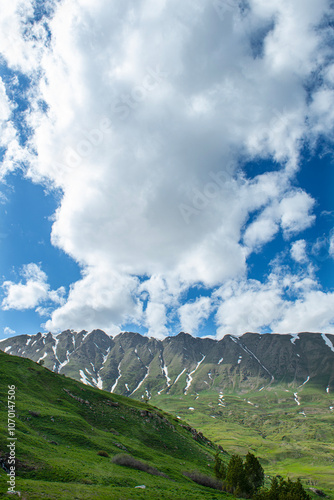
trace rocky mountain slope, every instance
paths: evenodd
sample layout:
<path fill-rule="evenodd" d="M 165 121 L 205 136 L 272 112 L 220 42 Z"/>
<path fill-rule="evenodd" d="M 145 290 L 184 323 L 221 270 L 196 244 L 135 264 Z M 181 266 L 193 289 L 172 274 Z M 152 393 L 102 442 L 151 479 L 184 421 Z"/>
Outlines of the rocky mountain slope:
<path fill-rule="evenodd" d="M 75 332 L 68 330 L 56 335 L 49 334 L 21 335 L 0 342 L 0 349 L 10 354 L 28 358 L 38 362 L 43 361 L 45 367 L 80 381 L 86 384 L 115 393 L 138 398 L 149 398 L 153 395 L 167 394 L 174 395 L 193 394 L 210 389 L 219 391 L 240 393 L 263 388 L 278 383 L 295 387 L 308 383 L 326 392 L 334 391 L 334 335 L 307 332 L 289 335 L 247 333 L 240 337 L 228 335 L 219 341 L 208 338 L 195 338 L 185 333 L 159 340 L 143 336 L 137 333 L 125 332 L 112 338 L 100 330 Z"/>

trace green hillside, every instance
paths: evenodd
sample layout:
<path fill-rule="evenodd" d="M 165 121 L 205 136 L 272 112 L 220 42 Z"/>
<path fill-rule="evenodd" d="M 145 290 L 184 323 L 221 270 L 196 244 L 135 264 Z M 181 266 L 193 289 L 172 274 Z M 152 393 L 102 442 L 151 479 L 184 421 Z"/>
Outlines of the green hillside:
<path fill-rule="evenodd" d="M 267 474 L 273 475 L 278 474 L 296 480 L 299 476 L 305 486 L 320 488 L 326 492 L 331 499 L 334 495 L 334 404 L 333 395 L 320 390 L 314 385 L 306 385 L 298 389 L 293 388 L 289 390 L 278 384 L 259 390 L 242 394 L 217 392 L 212 390 L 180 397 L 163 394 L 153 397 L 150 402 L 184 419 L 201 431 L 216 444 L 221 446 L 230 454 L 237 453 L 244 456 L 249 450 L 259 458 Z"/>
<path fill-rule="evenodd" d="M 213 460 L 215 448 L 186 424 L 156 408 L 128 398 L 100 391 L 48 370 L 27 359 L 20 358 L 0 352 L 0 459 L 3 465 L 8 442 L 7 416 L 7 396 L 8 386 L 16 385 L 16 452 L 17 464 L 16 491 L 21 491 L 21 499 L 120 499 L 167 499 L 180 500 L 221 499 L 228 496 L 222 492 L 198 485 L 183 475 L 183 472 L 197 471 L 213 476 Z M 112 458 L 121 453 L 125 453 L 155 469 L 155 475 L 113 463 Z M 0 467 L 0 496 L 7 496 L 7 474 Z M 135 487 L 145 485 L 145 489 Z"/>

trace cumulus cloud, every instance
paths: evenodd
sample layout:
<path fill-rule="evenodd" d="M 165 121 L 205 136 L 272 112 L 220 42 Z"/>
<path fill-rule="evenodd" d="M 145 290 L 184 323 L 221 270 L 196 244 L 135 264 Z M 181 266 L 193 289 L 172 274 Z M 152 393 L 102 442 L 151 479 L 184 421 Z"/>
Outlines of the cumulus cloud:
<path fill-rule="evenodd" d="M 24 279 L 25 283 L 21 281 L 17 284 L 11 281 L 4 281 L 2 287 L 4 290 L 5 297 L 2 302 L 1 306 L 3 310 L 8 310 L 13 309 L 20 310 L 33 309 L 42 303 L 48 300 L 56 304 L 61 304 L 63 301 L 63 296 L 66 290 L 62 287 L 55 291 L 50 290 L 50 286 L 47 282 L 47 276 L 37 264 L 31 263 L 24 266 L 23 267 L 21 274 Z"/>
<path fill-rule="evenodd" d="M 6 337 L 7 336 L 12 336 L 16 334 L 15 330 L 13 330 L 9 327 L 5 327 L 3 330 L 3 331 Z"/>
<path fill-rule="evenodd" d="M 182 292 L 196 283 L 233 291 L 230 301 L 234 314 L 223 304 L 219 306 L 218 321 L 220 328 L 248 329 L 273 320 L 281 291 L 279 287 L 251 283 L 242 293 L 225 283 L 241 282 L 247 275 L 247 258 L 282 231 L 286 239 L 308 228 L 314 221 L 312 196 L 294 186 L 302 142 L 332 130 L 334 117 L 326 113 L 326 132 L 318 127 L 333 96 L 331 85 L 333 72 L 326 61 L 328 29 L 320 24 L 328 9 L 328 1 L 277 1 L 251 0 L 246 13 L 236 6 L 223 12 L 214 2 L 195 0 L 185 6 L 176 1 L 111 2 L 107 0 L 65 0 L 54 6 L 55 14 L 47 22 L 51 35 L 49 41 L 42 22 L 36 24 L 28 36 L 23 35 L 22 20 L 30 15 L 33 3 L 16 0 L 7 6 L 0 24 L 3 50 L 8 65 L 27 74 L 36 71 L 27 123 L 33 132 L 25 149 L 29 154 L 27 175 L 35 182 L 49 183 L 61 189 L 62 197 L 52 228 L 51 242 L 77 261 L 83 270 L 83 278 L 73 284 L 66 302 L 53 312 L 46 325 L 48 329 L 103 327 L 115 331 L 128 321 L 146 325 L 150 334 L 165 335 L 170 317 L 179 309 Z M 3 306 L 38 304 L 50 293 L 45 279 L 20 284 L 6 283 L 7 296 Z M 201 299 L 180 310 L 181 323 L 195 330 L 209 311 L 208 300 Z M 277 171 L 248 178 L 240 169 L 245 160 L 272 159 L 277 165 Z M 307 96 L 304 83 L 317 71 L 326 76 L 324 97 L 317 88 Z M 257 298 L 273 304 L 260 320 L 251 318 L 251 305 Z M 6 30 L 10 30 L 19 41 L 15 51 L 6 40 Z M 37 104 L 41 100 L 47 104 L 47 113 Z M 189 318 L 191 309 L 194 313 L 193 323 Z M 30 299 L 24 293 L 29 285 Z M 149 302 L 144 309 L 144 295 Z"/>
<path fill-rule="evenodd" d="M 306 251 L 306 241 L 302 239 L 296 241 L 291 245 L 291 249 L 290 252 L 292 257 L 295 261 L 299 263 L 303 263 L 307 262 L 308 259 Z"/>
<path fill-rule="evenodd" d="M 334 258 L 334 231 L 330 238 L 330 243 L 329 252 L 330 256 Z"/>
<path fill-rule="evenodd" d="M 196 301 L 184 304 L 179 308 L 178 313 L 180 318 L 181 328 L 184 331 L 191 334 L 194 334 L 198 332 L 199 327 L 204 320 L 208 319 L 212 310 L 211 297 L 199 297 Z"/>
<path fill-rule="evenodd" d="M 84 277 L 72 285 L 66 302 L 52 313 L 50 320 L 46 322 L 45 328 L 49 330 L 65 330 L 70 323 L 77 330 L 98 328 L 106 330 L 110 334 L 118 333 L 121 329 L 114 325 L 120 325 L 128 320 L 137 321 L 141 318 L 142 312 L 142 308 L 141 304 L 135 296 L 135 292 L 138 287 L 138 278 L 126 277 L 114 272 L 109 272 L 101 267 L 98 267 L 86 272 Z"/>
<path fill-rule="evenodd" d="M 332 306 L 334 298 L 334 294 L 321 291 L 319 283 L 314 275 L 314 269 L 310 265 L 298 274 L 292 274 L 289 268 L 278 265 L 274 265 L 273 271 L 263 283 L 257 280 L 233 280 L 226 283 L 214 293 L 217 309 L 216 318 L 218 339 L 228 334 L 242 335 L 245 331 L 289 333 L 304 331 L 327 332 L 334 333 L 334 315 Z M 304 239 L 294 247 L 296 257 L 304 256 Z"/>

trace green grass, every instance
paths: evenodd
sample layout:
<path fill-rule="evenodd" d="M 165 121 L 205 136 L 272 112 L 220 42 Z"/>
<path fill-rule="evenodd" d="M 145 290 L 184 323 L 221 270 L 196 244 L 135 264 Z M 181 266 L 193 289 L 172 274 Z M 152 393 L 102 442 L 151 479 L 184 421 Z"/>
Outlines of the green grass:
<path fill-rule="evenodd" d="M 171 396 L 164 394 L 154 397 L 151 402 L 187 421 L 215 443 L 220 445 L 229 453 L 237 453 L 243 455 L 250 451 L 259 457 L 267 475 L 279 474 L 294 479 L 301 478 L 304 485 L 314 486 L 324 490 L 331 498 L 334 490 L 334 412 L 328 409 L 334 405 L 333 395 L 321 393 L 317 387 L 307 386 L 298 389 L 299 407 L 295 401 L 293 394 L 297 389 L 288 390 L 279 386 L 273 386 L 262 391 L 256 391 L 240 395 L 233 393 L 224 395 L 223 406 L 218 405 L 218 392 L 210 391 L 188 396 Z M 189 410 L 190 406 L 196 410 Z"/>
<path fill-rule="evenodd" d="M 229 496 L 224 493 L 200 486 L 182 474 L 186 471 L 196 471 L 213 475 L 214 446 L 206 441 L 193 439 L 191 432 L 180 425 L 179 420 L 156 408 L 134 400 L 94 389 L 63 376 L 57 375 L 27 359 L 6 355 L 0 351 L 0 456 L 4 456 L 7 444 L 7 385 L 16 385 L 16 434 L 17 440 L 16 447 L 17 467 L 16 490 L 21 492 L 21 498 L 29 499 L 142 499 L 221 499 Z M 112 457 L 120 453 L 127 453 L 165 474 L 169 478 L 157 476 L 112 463 Z M 6 473 L 0 468 L 0 496 L 4 496 L 7 490 Z M 107 452 L 109 457 L 97 455 L 100 450 Z M 146 490 L 141 490 L 134 487 L 145 484 Z"/>

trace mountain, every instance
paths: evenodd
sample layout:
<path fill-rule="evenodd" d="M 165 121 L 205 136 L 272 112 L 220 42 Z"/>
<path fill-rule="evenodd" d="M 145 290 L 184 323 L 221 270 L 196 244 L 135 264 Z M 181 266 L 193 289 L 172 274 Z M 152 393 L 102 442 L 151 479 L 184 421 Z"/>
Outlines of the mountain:
<path fill-rule="evenodd" d="M 228 335 L 219 341 L 208 338 L 195 338 L 185 333 L 159 340 L 126 331 L 112 338 L 101 330 L 76 332 L 67 330 L 57 335 L 43 334 L 17 336 L 0 342 L 0 349 L 15 356 L 8 356 L 0 352 L 0 359 L 6 363 L 0 375 L 10 379 L 13 368 L 7 360 L 14 360 L 19 368 L 19 356 L 44 363 L 53 373 L 37 365 L 35 369 L 68 383 L 78 384 L 76 391 L 64 385 L 75 396 L 91 402 L 91 396 L 86 397 L 86 392 L 107 395 L 113 401 L 128 401 L 128 405 L 145 405 L 137 400 L 149 400 L 151 407 L 172 414 L 175 420 L 183 421 L 231 454 L 236 453 L 245 456 L 249 450 L 258 456 L 268 475 L 278 474 L 294 479 L 301 478 L 304 484 L 321 488 L 331 497 L 334 489 L 333 464 L 334 442 L 333 414 L 334 408 L 334 335 L 309 332 L 288 335 L 247 333 L 240 337 Z M 23 391 L 36 391 L 34 396 L 39 397 L 40 385 L 32 385 L 31 377 L 23 370 L 19 380 Z M 127 423 L 127 439 L 131 434 L 134 422 L 124 414 Z M 59 397 L 54 395 L 51 412 L 55 413 Z M 51 384 L 42 378 L 43 386 L 47 392 Z M 40 408 L 39 404 L 33 401 L 28 409 Z M 124 440 L 119 443 L 130 449 Z M 158 422 L 148 420 L 155 425 L 159 429 Z M 32 363 L 25 358 L 21 363 Z M 132 396 L 124 399 L 121 395 Z"/>
<path fill-rule="evenodd" d="M 0 497 L 8 498 L 8 474 L 14 452 L 16 456 L 15 473 L 15 490 L 25 500 L 50 499 L 72 499 L 91 500 L 120 499 L 128 500 L 143 499 L 181 500 L 222 499 L 228 497 L 223 492 L 200 486 L 183 474 L 194 470 L 207 476 L 213 476 L 214 455 L 217 449 L 201 434 L 184 422 L 154 407 L 132 399 L 98 390 L 71 379 L 50 371 L 28 359 L 23 359 L 0 352 L 0 420 L 1 424 L 0 441 Z M 10 389 L 12 410 L 8 413 L 8 385 Z M 9 416 L 15 424 L 6 429 Z M 124 453 L 129 466 L 124 467 Z"/>
<path fill-rule="evenodd" d="M 124 332 L 112 338 L 100 330 L 75 332 L 70 329 L 56 335 L 51 334 L 21 335 L 0 342 L 0 349 L 10 354 L 29 358 L 37 362 L 43 361 L 45 367 L 95 387 L 111 392 L 136 398 L 148 398 L 152 396 L 164 394 L 175 395 L 185 395 L 209 390 L 240 393 L 256 390 L 276 384 L 294 387 L 307 383 L 329 392 L 334 391 L 334 335 L 304 332 L 297 334 L 268 334 L 246 333 L 240 337 L 228 335 L 219 341 L 208 338 L 196 338 L 182 332 L 177 335 L 160 340 L 143 336 L 137 333 Z"/>

